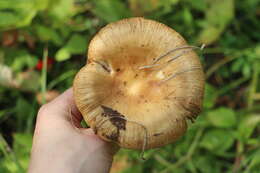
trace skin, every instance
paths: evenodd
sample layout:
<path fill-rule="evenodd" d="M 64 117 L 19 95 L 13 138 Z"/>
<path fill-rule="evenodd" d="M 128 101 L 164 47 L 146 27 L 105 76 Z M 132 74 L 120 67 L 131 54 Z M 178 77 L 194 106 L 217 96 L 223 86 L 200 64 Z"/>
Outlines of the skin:
<path fill-rule="evenodd" d="M 28 172 L 31 173 L 46 173 L 44 172 L 53 173 L 61 172 L 66 173 L 85 173 L 89 172 L 102 173 L 109 172 L 113 158 L 113 155 L 117 152 L 118 148 L 115 144 L 109 143 L 102 140 L 97 136 L 93 132 L 91 129 L 87 129 L 81 128 L 80 124 L 82 117 L 75 105 L 73 98 L 73 92 L 71 88 L 49 103 L 41 107 L 38 113 L 37 118 L 36 126 L 33 139 L 33 143 L 31 155 L 31 159 Z"/>

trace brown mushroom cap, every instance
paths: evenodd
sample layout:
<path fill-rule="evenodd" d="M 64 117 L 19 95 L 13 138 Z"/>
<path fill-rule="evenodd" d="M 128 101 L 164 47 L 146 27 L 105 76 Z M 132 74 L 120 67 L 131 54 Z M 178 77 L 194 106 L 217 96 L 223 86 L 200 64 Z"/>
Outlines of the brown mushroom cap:
<path fill-rule="evenodd" d="M 187 44 L 183 38 L 177 32 L 163 24 L 142 18 L 129 18 L 113 23 L 107 25 L 97 33 L 90 43 L 88 53 L 88 60 L 87 65 L 82 68 L 75 78 L 73 87 L 76 104 L 83 116 L 85 120 L 97 133 L 102 138 L 106 140 L 116 142 L 120 147 L 135 149 L 141 149 L 145 144 L 145 149 L 159 147 L 174 141 L 184 134 L 187 128 L 187 119 L 194 119 L 199 113 L 201 109 L 204 90 L 204 75 L 201 64 L 197 55 Z"/>

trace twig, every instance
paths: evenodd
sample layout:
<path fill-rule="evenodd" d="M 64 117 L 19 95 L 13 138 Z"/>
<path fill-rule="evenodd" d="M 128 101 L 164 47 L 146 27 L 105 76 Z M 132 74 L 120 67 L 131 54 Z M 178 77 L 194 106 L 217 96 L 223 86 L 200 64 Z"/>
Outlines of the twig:
<path fill-rule="evenodd" d="M 158 162 L 167 167 L 171 167 L 172 165 L 173 164 L 169 162 L 159 155 L 160 154 L 155 154 L 154 157 Z"/>
<path fill-rule="evenodd" d="M 207 80 L 215 71 L 216 71 L 221 67 L 227 63 L 235 59 L 236 57 L 237 56 L 233 56 L 229 57 L 226 57 L 213 65 L 207 70 L 206 74 L 205 75 Z"/>
<path fill-rule="evenodd" d="M 47 77 L 47 67 L 48 51 L 48 47 L 47 45 L 44 49 L 43 54 L 43 66 L 41 74 L 41 92 L 43 97 L 42 98 L 42 103 L 45 104 L 46 102 L 45 93 L 46 93 Z"/>
<path fill-rule="evenodd" d="M 230 90 L 235 88 L 239 86 L 243 83 L 249 80 L 249 78 L 247 77 L 241 77 L 243 78 L 239 78 L 239 79 L 234 81 L 228 85 L 224 87 L 218 91 L 217 91 L 216 95 L 218 96 L 224 94 Z"/>

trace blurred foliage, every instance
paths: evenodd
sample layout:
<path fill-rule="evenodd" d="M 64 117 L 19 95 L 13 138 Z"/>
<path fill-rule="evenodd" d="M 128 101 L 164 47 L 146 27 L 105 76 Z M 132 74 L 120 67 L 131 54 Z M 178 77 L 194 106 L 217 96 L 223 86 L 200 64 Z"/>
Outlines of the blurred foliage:
<path fill-rule="evenodd" d="M 45 95 L 47 101 L 71 86 L 75 74 L 85 63 L 86 59 L 85 55 L 89 41 L 98 30 L 106 24 L 123 18 L 135 16 L 142 16 L 162 22 L 168 25 L 184 36 L 189 43 L 198 46 L 203 43 L 207 45 L 203 52 L 199 52 L 202 61 L 205 68 L 207 82 L 204 103 L 204 110 L 194 124 L 190 124 L 188 132 L 177 142 L 158 149 L 150 150 L 145 152 L 146 162 L 140 161 L 138 151 L 122 149 L 117 155 L 111 172 L 122 172 L 126 173 L 139 172 L 164 173 L 170 172 L 179 173 L 207 173 L 234 172 L 257 173 L 260 169 L 260 108 L 259 104 L 260 96 L 259 90 L 260 52 L 260 0 L 144 0 L 4 0 L 0 0 L 0 29 L 1 33 L 0 62 L 0 120 L 0 172 L 21 173 L 26 172 L 31 144 L 36 114 L 41 102 L 36 97 L 40 94 Z M 43 51 L 48 46 L 48 55 L 44 60 Z M 44 63 L 48 64 L 45 69 Z"/>

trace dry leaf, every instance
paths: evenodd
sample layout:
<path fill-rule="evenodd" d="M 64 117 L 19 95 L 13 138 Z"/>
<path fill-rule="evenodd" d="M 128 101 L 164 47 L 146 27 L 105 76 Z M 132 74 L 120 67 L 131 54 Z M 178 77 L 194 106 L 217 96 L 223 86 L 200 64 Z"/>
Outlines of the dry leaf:
<path fill-rule="evenodd" d="M 56 98 L 56 97 L 60 95 L 60 93 L 56 90 L 49 90 L 51 91 L 47 91 L 45 94 L 39 93 L 36 94 L 37 101 L 39 104 L 43 104 L 43 95 L 45 98 L 46 102 L 49 102 Z"/>

